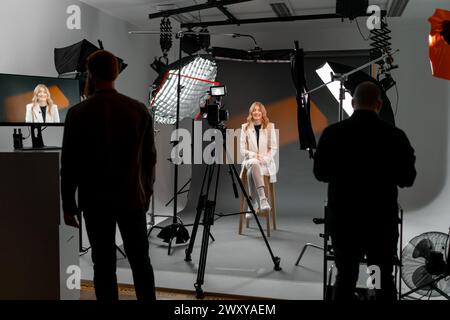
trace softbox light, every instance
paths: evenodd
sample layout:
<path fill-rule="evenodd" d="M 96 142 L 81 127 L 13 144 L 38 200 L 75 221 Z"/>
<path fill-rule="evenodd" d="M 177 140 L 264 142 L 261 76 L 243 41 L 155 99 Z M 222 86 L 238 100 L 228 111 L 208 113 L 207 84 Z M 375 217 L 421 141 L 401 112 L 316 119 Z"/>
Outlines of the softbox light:
<path fill-rule="evenodd" d="M 89 55 L 101 49 L 87 40 L 83 38 L 83 40 L 67 47 L 59 48 L 54 48 L 54 59 L 55 67 L 60 77 L 67 78 L 78 79 L 80 82 L 80 96 L 83 92 L 87 75 L 86 72 L 86 62 Z M 127 66 L 122 59 L 117 57 L 119 64 L 119 72 L 122 72 Z"/>
<path fill-rule="evenodd" d="M 358 71 L 348 76 L 348 77 L 344 84 L 345 90 L 346 88 L 345 98 L 343 102 L 344 110 L 349 116 L 353 113 L 353 108 L 351 104 L 352 96 L 357 86 L 361 83 L 367 81 L 375 83 L 379 88 L 381 92 L 382 104 L 383 104 L 380 112 L 379 117 L 390 124 L 395 125 L 395 119 L 389 98 L 388 98 L 384 89 L 381 83 L 363 71 Z M 331 80 L 331 72 L 334 74 L 345 74 L 353 70 L 353 67 L 342 64 L 328 61 L 315 71 L 325 83 Z M 340 84 L 339 81 L 334 81 L 327 86 L 338 103 L 339 101 Z"/>
<path fill-rule="evenodd" d="M 86 61 L 90 54 L 95 52 L 101 49 L 90 42 L 86 39 L 69 46 L 61 48 L 54 48 L 54 57 L 55 67 L 59 75 L 67 73 L 74 72 L 82 73 L 86 71 Z M 121 73 L 127 66 L 122 59 L 117 57 L 119 64 L 119 69 Z"/>
<path fill-rule="evenodd" d="M 220 84 L 215 81 L 217 73 L 217 64 L 208 56 L 197 56 L 193 57 L 186 57 L 181 60 L 181 77 L 180 82 L 181 86 L 180 99 L 179 121 L 185 118 L 195 118 L 199 111 L 200 106 L 205 102 L 208 97 L 209 87 Z M 176 123 L 178 74 L 179 76 L 180 61 L 176 61 L 168 66 L 159 76 L 154 83 L 157 89 L 151 102 L 151 106 L 154 112 L 154 118 L 157 123 L 172 125 Z"/>
<path fill-rule="evenodd" d="M 316 142 L 311 122 L 310 103 L 310 95 L 304 95 L 308 90 L 306 82 L 304 62 L 304 51 L 298 47 L 298 42 L 295 41 L 296 49 L 291 56 L 291 72 L 293 81 L 296 89 L 297 113 L 297 121 L 300 145 L 301 150 L 311 150 L 316 148 Z"/>
<path fill-rule="evenodd" d="M 335 69 L 333 69 L 328 62 L 325 62 L 321 67 L 316 70 L 316 72 L 323 82 L 326 83 L 331 82 L 327 86 L 329 90 L 337 102 L 340 102 L 340 85 L 339 81 L 333 81 L 333 75 L 339 73 Z M 351 116 L 353 112 L 353 109 L 351 101 L 352 97 L 346 90 L 345 95 L 343 102 L 343 108 L 347 115 Z"/>

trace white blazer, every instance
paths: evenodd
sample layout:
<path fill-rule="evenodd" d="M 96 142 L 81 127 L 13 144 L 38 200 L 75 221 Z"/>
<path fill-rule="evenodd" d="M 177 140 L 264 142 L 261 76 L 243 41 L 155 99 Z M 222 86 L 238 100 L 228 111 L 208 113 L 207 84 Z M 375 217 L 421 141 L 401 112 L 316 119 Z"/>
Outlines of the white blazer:
<path fill-rule="evenodd" d="M 259 135 L 259 148 L 257 143 L 256 130 L 251 123 L 247 129 L 248 124 L 246 123 L 241 126 L 240 145 L 240 151 L 244 159 L 242 164 L 241 175 L 242 177 L 246 162 L 250 159 L 254 159 L 259 154 L 264 157 L 264 162 L 261 167 L 263 171 L 264 175 L 270 176 L 270 182 L 272 183 L 276 182 L 276 177 L 277 169 L 274 157 L 278 149 L 278 146 L 275 128 L 273 123 L 269 123 L 266 129 L 261 128 Z"/>
<path fill-rule="evenodd" d="M 39 105 L 37 105 L 33 106 L 31 103 L 26 105 L 26 113 L 25 122 L 30 123 L 44 123 L 43 119 L 42 112 Z M 54 103 L 49 113 L 46 113 L 46 123 L 59 123 L 60 119 L 58 110 L 58 106 Z"/>

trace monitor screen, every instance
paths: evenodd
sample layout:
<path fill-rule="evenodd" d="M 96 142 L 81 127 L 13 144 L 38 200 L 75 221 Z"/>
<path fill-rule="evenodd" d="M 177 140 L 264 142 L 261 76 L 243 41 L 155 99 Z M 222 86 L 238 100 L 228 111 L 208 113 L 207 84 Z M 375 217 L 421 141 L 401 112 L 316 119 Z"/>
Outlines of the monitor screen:
<path fill-rule="evenodd" d="M 53 126 L 63 126 L 68 109 L 74 105 L 80 102 L 79 85 L 79 81 L 74 79 L 55 78 L 49 77 L 6 74 L 0 74 L 0 125 L 6 126 L 17 125 L 28 125 L 32 123 Z"/>

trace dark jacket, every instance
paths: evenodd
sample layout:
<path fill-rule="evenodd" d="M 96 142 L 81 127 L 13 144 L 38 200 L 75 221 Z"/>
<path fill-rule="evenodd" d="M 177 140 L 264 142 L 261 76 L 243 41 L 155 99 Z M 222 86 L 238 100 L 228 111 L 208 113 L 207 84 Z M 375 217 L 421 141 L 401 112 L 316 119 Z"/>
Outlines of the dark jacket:
<path fill-rule="evenodd" d="M 414 150 L 411 146 L 408 139 L 403 131 L 381 120 L 374 111 L 362 110 L 357 110 L 350 118 L 332 125 L 325 129 L 319 141 L 314 161 L 314 174 L 319 181 L 328 182 L 328 205 L 330 209 L 332 225 L 341 224 L 353 225 L 358 223 L 396 221 L 398 210 L 397 202 L 398 192 L 397 187 L 411 187 L 416 177 Z"/>
<path fill-rule="evenodd" d="M 66 117 L 61 158 L 61 183 L 63 207 L 64 212 L 75 213 L 79 210 L 102 208 L 103 209 L 131 210 L 148 209 L 150 197 L 153 191 L 154 169 L 156 162 L 156 151 L 154 143 L 154 133 L 151 115 L 143 104 L 113 90 L 102 90 L 70 109 Z M 78 208 L 75 201 L 75 192 L 78 188 Z"/>

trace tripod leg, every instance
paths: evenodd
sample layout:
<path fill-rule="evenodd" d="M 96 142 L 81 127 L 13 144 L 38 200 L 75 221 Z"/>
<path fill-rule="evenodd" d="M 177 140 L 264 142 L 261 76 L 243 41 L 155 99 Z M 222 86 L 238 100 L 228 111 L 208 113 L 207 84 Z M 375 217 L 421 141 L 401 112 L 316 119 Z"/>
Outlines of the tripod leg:
<path fill-rule="evenodd" d="M 177 195 L 179 195 L 183 193 L 190 191 L 188 190 L 184 190 L 184 189 L 191 181 L 191 179 L 190 179 L 177 191 Z M 174 197 L 172 197 L 165 205 L 166 208 L 174 199 Z"/>
<path fill-rule="evenodd" d="M 214 240 L 215 242 L 215 239 L 211 233 L 212 232 L 209 232 L 209 236 L 213 242 Z"/>
<path fill-rule="evenodd" d="M 237 170 L 233 164 L 229 164 L 229 166 L 231 166 L 233 172 L 237 180 L 242 193 L 244 196 L 247 202 L 248 207 L 249 207 L 252 212 L 259 229 L 263 237 L 265 243 L 269 251 L 271 257 L 274 264 L 274 270 L 279 271 L 281 270 L 280 263 L 280 258 L 275 256 L 274 255 L 270 245 L 265 234 L 260 222 L 256 214 L 252 204 L 240 178 L 238 173 Z"/>
<path fill-rule="evenodd" d="M 209 237 L 210 231 L 210 224 L 211 214 L 214 214 L 211 208 L 211 204 L 210 200 L 208 206 L 205 210 L 204 215 L 204 222 L 203 220 L 204 227 L 203 232 L 201 249 L 199 263 L 196 284 L 195 282 L 194 286 L 196 290 L 196 295 L 198 299 L 203 299 L 204 295 L 202 287 L 204 283 L 204 277 L 206 266 L 207 254 L 209 245 L 208 244 Z"/>
<path fill-rule="evenodd" d="M 170 255 L 171 254 L 171 250 L 173 238 L 171 238 L 169 242 L 168 249 L 168 255 Z"/>
<path fill-rule="evenodd" d="M 197 233 L 201 215 L 206 203 L 207 194 L 203 194 L 205 185 L 206 177 L 208 177 L 208 185 L 210 184 L 210 180 L 212 176 L 210 172 L 212 168 L 209 166 L 207 166 L 203 178 L 200 193 L 199 199 L 197 204 L 195 221 L 194 222 L 190 240 L 188 247 L 185 252 L 185 261 L 192 261 L 191 256 Z"/>
<path fill-rule="evenodd" d="M 188 247 L 185 251 L 185 261 L 192 261 L 191 255 L 195 241 L 198 229 L 198 227 L 203 206 L 204 199 L 203 195 L 199 198 L 199 202 L 197 206 L 197 211 L 196 216 L 195 218 L 190 240 Z"/>
<path fill-rule="evenodd" d="M 199 265 L 198 269 L 197 280 L 194 286 L 196 290 L 197 296 L 199 299 L 203 298 L 203 293 L 202 286 L 204 282 L 204 277 L 206 265 L 207 255 L 209 244 L 208 242 L 211 235 L 210 230 L 211 226 L 214 222 L 215 207 L 216 205 L 218 190 L 221 167 L 219 163 L 217 172 L 216 179 L 214 195 L 214 201 L 207 200 L 204 212 L 204 216 L 203 225 L 204 226 L 202 239 L 202 243 L 200 255 Z M 208 190 L 210 190 L 211 180 L 208 183 Z M 213 170 L 214 172 L 215 163 L 213 166 Z"/>
<path fill-rule="evenodd" d="M 148 238 L 153 230 L 153 229 L 157 228 L 158 229 L 162 229 L 162 227 L 158 226 L 152 226 L 149 230 L 147 234 L 147 238 Z"/>
<path fill-rule="evenodd" d="M 310 247 L 316 248 L 322 250 L 324 250 L 325 249 L 321 246 L 311 243 L 307 243 L 303 248 L 295 264 L 297 267 L 299 264 L 299 263 L 303 256 L 306 251 L 307 248 Z"/>

